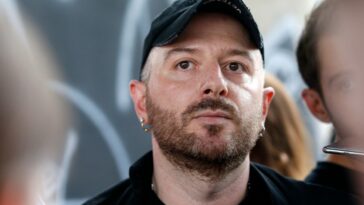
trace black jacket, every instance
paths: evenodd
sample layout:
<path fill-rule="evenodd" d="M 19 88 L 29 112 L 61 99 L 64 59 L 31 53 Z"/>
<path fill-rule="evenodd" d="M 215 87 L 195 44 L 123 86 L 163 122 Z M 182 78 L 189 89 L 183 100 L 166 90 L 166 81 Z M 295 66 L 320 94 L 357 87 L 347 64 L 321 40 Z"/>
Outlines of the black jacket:
<path fill-rule="evenodd" d="M 252 204 L 261 205 L 267 204 L 276 205 L 286 205 L 290 204 L 299 205 L 313 205 L 317 204 L 324 205 L 349 205 L 354 204 L 354 197 L 332 189 L 308 184 L 290 179 L 282 176 L 270 169 L 261 165 L 255 164 L 251 164 L 249 177 L 250 185 L 246 197 L 239 205 L 248 205 Z M 130 169 L 130 178 L 122 182 L 94 198 L 83 204 L 85 205 L 161 205 L 163 204 L 151 189 L 151 181 L 153 170 L 153 162 L 152 153 L 150 152 L 135 163 Z"/>
<path fill-rule="evenodd" d="M 314 170 L 312 170 L 310 174 L 306 177 L 305 182 L 335 189 L 346 193 L 355 195 L 364 200 L 364 196 L 362 190 L 356 189 L 355 181 L 358 179 L 363 179 L 364 175 L 361 173 L 352 169 L 334 163 L 328 162 L 319 162 Z"/>

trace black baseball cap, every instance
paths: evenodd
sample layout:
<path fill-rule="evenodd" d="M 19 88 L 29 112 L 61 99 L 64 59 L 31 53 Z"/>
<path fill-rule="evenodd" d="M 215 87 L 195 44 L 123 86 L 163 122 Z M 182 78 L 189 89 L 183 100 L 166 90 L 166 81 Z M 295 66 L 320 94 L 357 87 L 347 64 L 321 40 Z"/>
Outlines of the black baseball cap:
<path fill-rule="evenodd" d="M 172 43 L 183 31 L 194 15 L 200 11 L 210 11 L 224 13 L 237 19 L 246 29 L 251 40 L 260 51 L 264 62 L 264 49 L 263 38 L 253 17 L 248 7 L 244 4 L 243 0 L 177 0 L 172 5 L 167 8 L 154 19 L 151 25 L 150 31 L 145 39 L 144 44 L 141 68 L 139 73 L 141 74 L 145 63 L 152 48 L 157 46 L 158 47 Z"/>

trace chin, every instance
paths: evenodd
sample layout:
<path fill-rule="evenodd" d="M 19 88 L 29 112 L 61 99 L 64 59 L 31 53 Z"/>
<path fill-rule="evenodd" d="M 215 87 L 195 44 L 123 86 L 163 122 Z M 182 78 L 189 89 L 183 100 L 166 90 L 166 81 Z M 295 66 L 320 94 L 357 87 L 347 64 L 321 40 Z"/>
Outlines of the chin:
<path fill-rule="evenodd" d="M 219 135 L 215 135 L 211 136 L 211 135 L 206 134 L 202 136 L 198 136 L 199 139 L 195 145 L 199 152 L 209 154 L 213 153 L 220 154 L 226 152 L 229 146 L 230 148 L 229 142 L 226 138 L 226 137 Z"/>

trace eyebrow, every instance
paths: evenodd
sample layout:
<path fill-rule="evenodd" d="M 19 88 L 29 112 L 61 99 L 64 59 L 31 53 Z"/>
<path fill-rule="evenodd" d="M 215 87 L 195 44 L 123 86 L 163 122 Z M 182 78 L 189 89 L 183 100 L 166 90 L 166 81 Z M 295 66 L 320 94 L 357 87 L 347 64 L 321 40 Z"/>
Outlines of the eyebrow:
<path fill-rule="evenodd" d="M 331 78 L 330 76 L 328 83 L 330 87 L 333 86 L 334 83 L 339 80 L 343 78 L 353 77 L 351 76 L 353 76 L 351 72 L 341 72 L 334 74 Z"/>
<path fill-rule="evenodd" d="M 225 49 L 226 51 L 224 54 L 225 57 L 230 56 L 242 56 L 248 58 L 249 61 L 253 62 L 253 58 L 250 52 L 246 51 L 247 50 L 233 49 Z M 174 48 L 168 51 L 165 56 L 165 60 L 166 60 L 172 56 L 172 55 L 180 53 L 185 53 L 194 54 L 198 52 L 199 50 L 195 48 L 189 48 L 183 47 L 181 48 Z"/>
<path fill-rule="evenodd" d="M 252 63 L 253 62 L 253 58 L 250 52 L 249 52 L 245 50 L 235 49 L 228 49 L 225 55 L 226 56 L 242 56 L 248 58 L 248 61 L 249 59 Z"/>
<path fill-rule="evenodd" d="M 165 57 L 165 61 L 166 60 L 172 56 L 172 55 L 180 53 L 187 53 L 192 54 L 197 53 L 198 50 L 193 48 L 174 48 L 170 50 L 166 53 Z"/>

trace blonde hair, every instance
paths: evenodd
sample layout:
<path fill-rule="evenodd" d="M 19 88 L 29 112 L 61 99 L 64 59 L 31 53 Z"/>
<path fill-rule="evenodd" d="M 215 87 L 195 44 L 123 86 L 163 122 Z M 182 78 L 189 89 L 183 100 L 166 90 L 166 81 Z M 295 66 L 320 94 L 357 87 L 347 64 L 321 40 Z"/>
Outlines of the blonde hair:
<path fill-rule="evenodd" d="M 309 173 L 313 166 L 313 160 L 308 142 L 308 138 L 307 131 L 304 125 L 298 109 L 292 97 L 287 92 L 282 83 L 278 79 L 271 75 L 267 74 L 265 80 L 265 86 L 269 86 L 275 88 L 275 96 L 272 100 L 266 122 L 266 130 L 263 137 L 258 140 L 256 145 L 251 152 L 251 160 L 268 166 L 280 173 L 286 176 L 301 180 Z"/>

